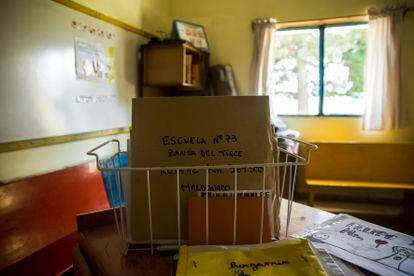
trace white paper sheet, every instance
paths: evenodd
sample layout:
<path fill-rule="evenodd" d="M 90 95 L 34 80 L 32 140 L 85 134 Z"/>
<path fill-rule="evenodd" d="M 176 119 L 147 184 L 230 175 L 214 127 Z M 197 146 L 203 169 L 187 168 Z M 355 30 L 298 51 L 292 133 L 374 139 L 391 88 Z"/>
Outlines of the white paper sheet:
<path fill-rule="evenodd" d="M 378 274 L 383 275 L 414 275 L 414 237 L 367 222 L 345 214 L 340 214 L 328 220 L 323 223 L 312 228 L 292 235 L 294 237 L 305 237 L 312 241 L 315 247 L 323 247 L 331 254 Z"/>

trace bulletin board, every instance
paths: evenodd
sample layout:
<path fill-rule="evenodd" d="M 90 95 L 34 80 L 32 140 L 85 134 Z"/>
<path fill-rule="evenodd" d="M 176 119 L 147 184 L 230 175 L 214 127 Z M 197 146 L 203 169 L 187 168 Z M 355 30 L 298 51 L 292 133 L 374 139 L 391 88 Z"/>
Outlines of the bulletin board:
<path fill-rule="evenodd" d="M 99 14 L 71 1 L 31 0 L 3 1 L 0 19 L 1 52 L 0 69 L 0 145 L 8 143 L 89 133 L 107 133 L 112 130 L 129 128 L 131 121 L 131 99 L 136 96 L 138 84 L 138 51 L 141 44 L 146 43 L 151 35 L 111 18 L 100 18 Z M 69 5 L 77 5 L 77 10 Z"/>

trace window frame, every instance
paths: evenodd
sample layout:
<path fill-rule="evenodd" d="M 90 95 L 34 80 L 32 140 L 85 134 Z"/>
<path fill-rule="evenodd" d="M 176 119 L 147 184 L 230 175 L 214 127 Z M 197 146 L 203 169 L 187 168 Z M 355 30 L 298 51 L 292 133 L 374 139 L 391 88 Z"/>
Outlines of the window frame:
<path fill-rule="evenodd" d="M 318 91 L 319 101 L 319 105 L 318 114 L 277 114 L 277 116 L 284 117 L 341 117 L 358 118 L 363 117 L 363 114 L 359 115 L 353 114 L 323 114 L 323 108 L 325 92 L 325 85 L 324 81 L 325 69 L 324 59 L 325 55 L 325 29 L 331 27 L 353 26 L 358 25 L 368 25 L 368 21 L 364 21 L 360 20 L 362 21 L 357 21 L 337 23 L 330 23 L 311 25 L 288 27 L 277 28 L 274 32 L 285 31 L 298 30 L 315 29 L 319 29 L 319 87 Z"/>

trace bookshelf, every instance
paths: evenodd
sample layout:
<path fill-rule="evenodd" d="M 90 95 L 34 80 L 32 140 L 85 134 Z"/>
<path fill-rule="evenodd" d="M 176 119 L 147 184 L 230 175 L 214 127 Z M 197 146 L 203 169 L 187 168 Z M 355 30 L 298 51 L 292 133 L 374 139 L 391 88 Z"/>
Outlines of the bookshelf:
<path fill-rule="evenodd" d="M 180 41 L 174 41 L 172 42 L 152 42 L 142 46 L 142 75 L 143 95 L 148 94 L 152 95 L 155 93 L 144 93 L 150 91 L 156 91 L 160 92 L 168 90 L 170 94 L 174 91 L 189 92 L 206 90 L 207 74 L 209 59 L 209 54 L 198 49 L 186 42 Z"/>

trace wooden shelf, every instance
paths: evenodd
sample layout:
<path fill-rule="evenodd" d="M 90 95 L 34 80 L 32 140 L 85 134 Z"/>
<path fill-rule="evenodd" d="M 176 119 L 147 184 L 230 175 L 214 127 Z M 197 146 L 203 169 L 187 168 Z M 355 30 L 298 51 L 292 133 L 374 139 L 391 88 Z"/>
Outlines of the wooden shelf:
<path fill-rule="evenodd" d="M 142 64 L 143 82 L 144 88 L 180 89 L 187 90 L 203 90 L 206 86 L 209 54 L 196 48 L 188 43 L 179 41 L 177 42 L 160 42 L 150 43 L 142 47 Z"/>

